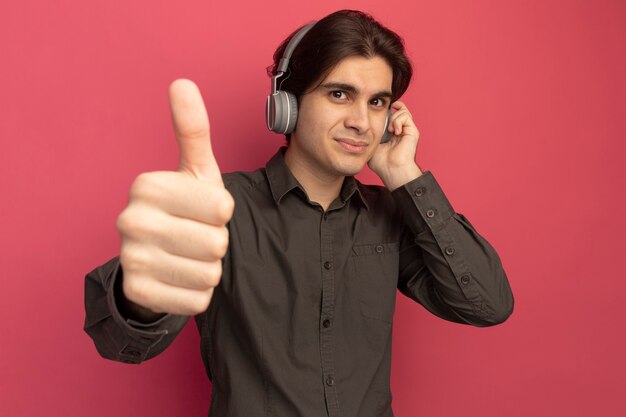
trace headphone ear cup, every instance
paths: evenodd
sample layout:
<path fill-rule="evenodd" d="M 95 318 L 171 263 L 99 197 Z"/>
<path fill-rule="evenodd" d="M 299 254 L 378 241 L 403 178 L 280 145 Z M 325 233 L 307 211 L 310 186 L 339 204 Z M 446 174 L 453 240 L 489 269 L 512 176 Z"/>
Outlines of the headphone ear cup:
<path fill-rule="evenodd" d="M 275 122 L 275 118 L 276 108 L 274 95 L 267 95 L 266 106 L 266 125 L 270 131 L 274 131 Z"/>
<path fill-rule="evenodd" d="M 284 133 L 287 134 L 291 133 L 295 129 L 297 120 L 298 112 L 298 102 L 296 96 L 291 93 L 283 92 L 286 95 L 288 104 L 288 110 L 289 116 L 287 120 L 286 127 Z"/>
<path fill-rule="evenodd" d="M 266 120 L 268 129 L 276 133 L 285 134 L 291 133 L 295 128 L 297 116 L 297 99 L 293 94 L 280 90 L 268 97 L 266 107 Z"/>

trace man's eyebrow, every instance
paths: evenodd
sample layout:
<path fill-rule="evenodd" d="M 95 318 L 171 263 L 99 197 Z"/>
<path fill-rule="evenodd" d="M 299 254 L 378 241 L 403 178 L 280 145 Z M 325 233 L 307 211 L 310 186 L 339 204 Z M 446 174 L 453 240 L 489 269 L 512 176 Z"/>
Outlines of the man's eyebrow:
<path fill-rule="evenodd" d="M 344 83 L 336 82 L 328 82 L 319 86 L 327 90 L 340 90 L 348 92 L 354 94 L 358 94 L 359 90 L 352 85 Z M 373 94 L 372 97 L 381 98 L 388 97 L 392 97 L 391 91 L 387 90 L 383 90 Z"/>

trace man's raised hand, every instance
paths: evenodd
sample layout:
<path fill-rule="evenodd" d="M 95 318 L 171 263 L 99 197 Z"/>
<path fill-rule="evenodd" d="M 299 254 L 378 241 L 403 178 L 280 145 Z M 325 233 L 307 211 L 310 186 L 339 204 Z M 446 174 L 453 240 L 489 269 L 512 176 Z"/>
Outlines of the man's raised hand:
<path fill-rule="evenodd" d="M 179 144 L 180 164 L 177 172 L 152 172 L 140 174 L 131 185 L 129 204 L 117 219 L 117 226 L 122 239 L 120 257 L 123 273 L 123 291 L 126 298 L 136 305 L 130 307 L 147 319 L 152 312 L 191 315 L 200 313 L 207 309 L 215 287 L 219 284 L 221 277 L 221 260 L 226 253 L 230 241 L 226 225 L 232 216 L 234 207 L 234 200 L 224 186 L 219 168 L 212 151 L 209 122 L 204 104 L 197 86 L 189 80 L 175 80 L 170 87 L 169 98 L 174 129 Z"/>

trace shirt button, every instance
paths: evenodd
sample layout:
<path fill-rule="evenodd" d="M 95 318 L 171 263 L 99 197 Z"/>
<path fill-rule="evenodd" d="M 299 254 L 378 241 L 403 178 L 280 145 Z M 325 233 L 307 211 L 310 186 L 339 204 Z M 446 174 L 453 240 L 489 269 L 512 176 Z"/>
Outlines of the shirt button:
<path fill-rule="evenodd" d="M 375 248 L 376 252 L 378 253 L 382 253 L 384 249 L 382 245 L 377 245 Z"/>
<path fill-rule="evenodd" d="M 468 275 L 464 275 L 461 277 L 461 281 L 463 285 L 467 285 L 470 281 L 470 276 Z"/>
<path fill-rule="evenodd" d="M 329 386 L 333 386 L 335 383 L 334 379 L 332 375 L 329 375 L 326 380 L 326 384 Z"/>
<path fill-rule="evenodd" d="M 323 216 L 323 220 L 326 221 L 327 221 L 327 217 L 328 217 L 327 213 L 324 213 Z"/>
<path fill-rule="evenodd" d="M 323 327 L 326 328 L 330 327 L 331 323 L 332 322 L 328 319 L 325 319 L 322 324 L 323 324 Z"/>
<path fill-rule="evenodd" d="M 428 209 L 426 213 L 427 217 L 431 218 L 434 217 L 435 213 L 435 211 L 431 209 Z"/>
<path fill-rule="evenodd" d="M 425 188 L 423 187 L 418 187 L 415 191 L 415 195 L 419 197 L 421 197 L 425 192 Z"/>
<path fill-rule="evenodd" d="M 332 262 L 327 262 L 329 261 L 325 262 L 324 263 L 323 265 L 325 269 L 330 270 L 332 267 Z"/>
<path fill-rule="evenodd" d="M 445 253 L 449 255 L 453 255 L 455 253 L 455 249 L 452 247 L 448 247 L 445 249 Z"/>

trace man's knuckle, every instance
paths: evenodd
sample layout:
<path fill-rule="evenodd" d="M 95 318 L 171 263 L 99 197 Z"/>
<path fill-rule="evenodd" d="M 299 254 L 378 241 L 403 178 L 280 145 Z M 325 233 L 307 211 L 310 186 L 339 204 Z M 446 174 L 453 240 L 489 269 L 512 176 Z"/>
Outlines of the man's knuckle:
<path fill-rule="evenodd" d="M 145 286 L 141 284 L 141 280 L 134 276 L 129 274 L 124 277 L 123 286 L 124 293 L 128 299 L 137 303 L 141 304 L 145 303 L 144 296 L 145 298 Z"/>
<path fill-rule="evenodd" d="M 145 201 L 155 203 L 157 203 L 163 199 L 163 197 L 167 195 L 167 184 L 171 182 L 172 180 L 170 173 L 157 171 L 153 172 L 145 172 L 138 175 L 131 186 L 130 193 L 130 200 Z"/>
<path fill-rule="evenodd" d="M 123 235 L 127 234 L 131 227 L 132 227 L 132 223 L 128 209 L 126 209 L 116 218 L 116 227 L 119 232 Z"/>
<path fill-rule="evenodd" d="M 124 270 L 124 271 L 128 271 L 132 270 L 135 265 L 134 259 L 135 255 L 135 248 L 133 244 L 126 242 L 122 244 L 120 252 L 119 258 Z"/>
<path fill-rule="evenodd" d="M 212 214 L 217 222 L 224 224 L 228 222 L 232 216 L 234 208 L 234 201 L 230 193 L 226 190 L 222 188 L 216 187 L 211 187 L 211 197 L 213 208 Z"/>
<path fill-rule="evenodd" d="M 133 270 L 144 270 L 147 266 L 151 264 L 151 257 L 148 251 L 142 249 L 137 247 L 136 245 L 133 245 L 128 248 L 120 252 L 121 261 L 126 269 Z"/>
<path fill-rule="evenodd" d="M 131 199 L 140 199 L 145 193 L 147 189 L 149 189 L 152 183 L 152 175 L 149 173 L 141 173 L 136 177 L 131 186 L 130 191 L 130 195 Z"/>
<path fill-rule="evenodd" d="M 219 283 L 221 279 L 221 262 L 215 262 L 208 268 L 206 268 L 205 277 L 207 286 L 210 288 L 216 287 Z"/>
<path fill-rule="evenodd" d="M 189 304 L 192 308 L 194 315 L 205 311 L 208 307 L 211 299 L 210 294 L 206 294 L 198 294 L 193 297 L 193 301 Z"/>
<path fill-rule="evenodd" d="M 222 209 L 224 217 L 226 222 L 232 217 L 234 210 L 235 206 L 235 202 L 234 199 L 230 193 L 231 192 L 225 191 L 224 198 L 223 196 L 222 203 Z"/>
<path fill-rule="evenodd" d="M 214 280 L 215 278 L 211 268 L 208 266 L 201 268 L 197 273 L 197 287 L 200 289 L 206 289 L 210 288 L 214 286 Z"/>
<path fill-rule="evenodd" d="M 132 223 L 132 227 L 130 228 L 129 233 L 131 236 L 135 236 L 142 241 L 152 241 L 161 236 L 161 231 L 162 225 L 151 217 L 151 213 L 137 210 L 137 212 L 134 216 Z"/>
<path fill-rule="evenodd" d="M 214 245 L 215 243 L 216 256 L 220 258 L 220 259 L 224 257 L 228 249 L 229 243 L 229 236 L 228 232 L 226 228 L 222 228 L 222 231 L 216 235 Z"/>

